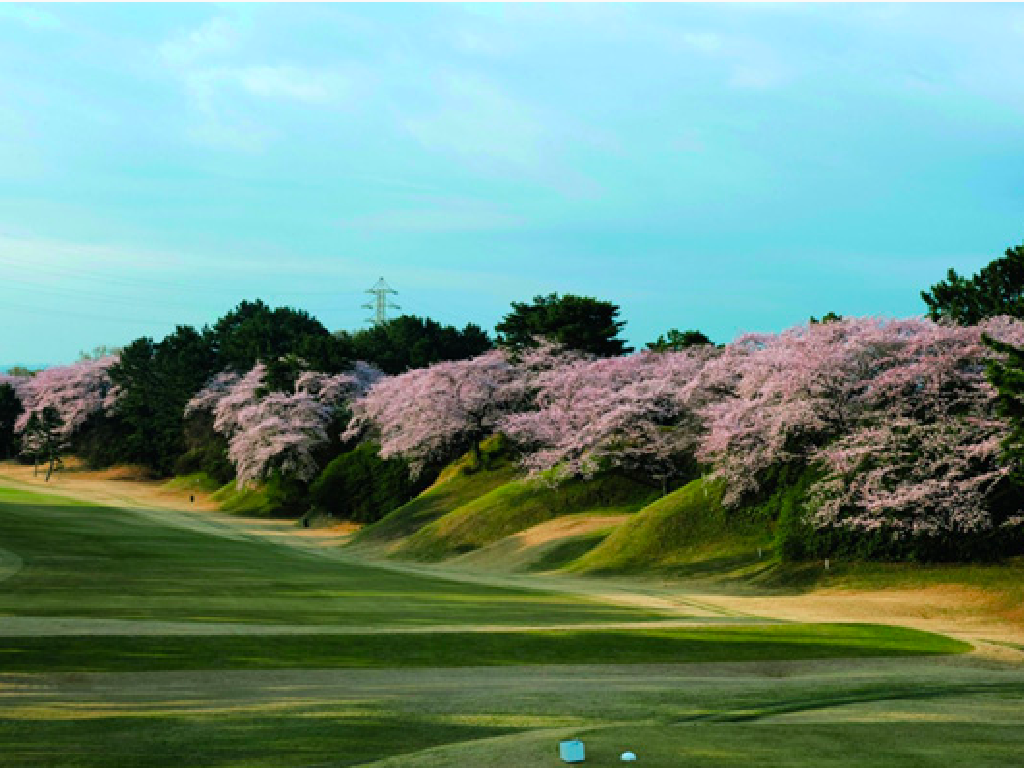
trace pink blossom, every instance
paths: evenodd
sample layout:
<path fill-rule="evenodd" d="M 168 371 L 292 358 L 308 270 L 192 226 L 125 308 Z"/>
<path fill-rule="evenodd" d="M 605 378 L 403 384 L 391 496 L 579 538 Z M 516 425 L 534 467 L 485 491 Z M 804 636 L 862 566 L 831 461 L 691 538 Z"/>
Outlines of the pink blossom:
<path fill-rule="evenodd" d="M 20 432 L 24 430 L 32 414 L 42 412 L 43 408 L 54 407 L 62 419 L 61 437 L 66 439 L 78 431 L 91 416 L 109 409 L 113 401 L 111 395 L 113 388 L 107 371 L 117 360 L 117 356 L 108 356 L 103 358 L 83 360 L 70 365 L 44 369 L 29 378 L 9 377 L 23 380 L 14 386 L 25 410 L 16 421 L 15 429 Z"/>
<path fill-rule="evenodd" d="M 568 360 L 540 372 L 534 380 L 534 409 L 508 415 L 499 423 L 500 430 L 526 449 L 524 464 L 534 473 L 555 471 L 557 476 L 579 475 L 588 476 L 600 469 L 618 466 L 665 482 L 691 463 L 699 434 L 693 407 L 697 389 L 690 386 L 712 353 L 698 349 L 672 353 L 645 352 L 625 357 Z"/>
<path fill-rule="evenodd" d="M 320 469 L 316 461 L 316 450 L 329 440 L 328 427 L 339 412 L 353 398 L 361 395 L 382 376 L 378 369 L 359 361 L 350 372 L 331 374 L 309 371 L 301 373 L 297 379 L 294 393 L 265 392 L 266 366 L 259 362 L 245 375 L 226 371 L 213 377 L 207 384 L 186 406 L 186 416 L 205 410 L 214 416 L 214 430 L 228 438 L 228 456 L 235 466 L 238 486 L 264 479 L 274 470 L 302 480 L 311 480 Z"/>
<path fill-rule="evenodd" d="M 448 459 L 455 452 L 478 445 L 479 441 L 494 431 L 503 417 L 520 406 L 524 397 L 525 378 L 504 351 L 494 350 L 472 359 L 439 363 L 380 380 L 372 386 L 365 396 L 354 401 L 351 406 L 353 418 L 346 436 L 351 438 L 368 432 L 381 442 L 381 457 L 404 456 L 414 472 L 419 472 L 431 461 Z"/>

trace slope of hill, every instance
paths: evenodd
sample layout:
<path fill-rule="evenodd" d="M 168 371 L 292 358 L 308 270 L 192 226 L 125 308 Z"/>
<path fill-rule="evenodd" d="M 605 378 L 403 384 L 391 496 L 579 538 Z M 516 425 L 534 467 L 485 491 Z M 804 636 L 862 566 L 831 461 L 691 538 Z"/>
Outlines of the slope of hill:
<path fill-rule="evenodd" d="M 417 531 L 396 549 L 396 555 L 418 560 L 437 561 L 478 549 L 557 517 L 587 512 L 616 513 L 632 513 L 644 507 L 658 494 L 650 487 L 620 475 L 611 474 L 586 480 L 570 480 L 554 486 L 539 478 L 520 478 L 504 484 L 477 498 L 456 508 Z"/>
<path fill-rule="evenodd" d="M 631 513 L 586 512 L 562 516 L 549 520 L 447 561 L 447 565 L 461 569 L 485 572 L 510 573 L 529 573 L 553 571 L 578 558 L 597 545 L 620 525 L 630 519 Z"/>
<path fill-rule="evenodd" d="M 494 437 L 481 444 L 481 458 L 479 462 L 469 453 L 446 468 L 432 485 L 418 496 L 375 523 L 362 529 L 354 536 L 350 546 L 364 549 L 390 552 L 405 539 L 449 512 L 513 480 L 518 473 L 518 467 L 508 456 L 501 437 Z"/>
<path fill-rule="evenodd" d="M 567 571 L 578 573 L 614 573 L 669 572 L 680 575 L 699 575 L 712 572 L 722 573 L 758 562 L 758 547 L 765 555 L 770 538 L 767 523 L 738 514 L 727 514 L 721 504 L 722 489 L 719 484 L 698 479 L 650 504 L 628 520 L 592 549 L 566 567 Z"/>

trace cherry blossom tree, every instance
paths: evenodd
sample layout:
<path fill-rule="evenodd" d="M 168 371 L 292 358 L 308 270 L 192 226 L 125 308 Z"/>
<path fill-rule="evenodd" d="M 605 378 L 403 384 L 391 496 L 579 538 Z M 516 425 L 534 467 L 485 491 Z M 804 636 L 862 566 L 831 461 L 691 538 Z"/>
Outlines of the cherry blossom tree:
<path fill-rule="evenodd" d="M 345 437 L 368 435 L 380 442 L 382 459 L 400 455 L 409 462 L 411 471 L 417 475 L 428 463 L 446 460 L 469 447 L 479 455 L 479 442 L 494 432 L 503 418 L 521 406 L 527 384 L 523 371 L 504 351 L 494 350 L 471 359 L 439 363 L 380 380 L 361 398 L 352 403 L 352 420 Z M 537 359 L 530 357 L 530 363 L 537 364 Z"/>
<path fill-rule="evenodd" d="M 15 387 L 24 408 L 14 427 L 20 432 L 25 430 L 33 414 L 41 414 L 45 408 L 53 408 L 62 423 L 59 429 L 60 437 L 66 439 L 75 433 L 94 415 L 108 409 L 116 397 L 107 371 L 117 360 L 117 356 L 108 356 L 97 359 L 86 359 L 67 366 L 58 366 L 41 370 L 33 376 L 21 380 Z"/>
<path fill-rule="evenodd" d="M 884 320 L 877 318 L 854 318 L 835 322 L 798 326 L 777 334 L 748 334 L 735 341 L 710 371 L 705 387 L 718 390 L 724 396 L 709 403 L 702 413 L 708 428 L 699 454 L 716 466 L 717 474 L 726 480 L 726 504 L 734 504 L 759 488 L 769 468 L 790 463 L 807 463 L 821 447 L 849 431 L 877 401 L 880 375 L 913 357 L 911 349 L 901 358 L 896 354 L 920 337 L 934 332 L 935 324 L 922 320 Z"/>
<path fill-rule="evenodd" d="M 554 477 L 589 476 L 602 469 L 617 467 L 652 478 L 666 486 L 671 479 L 692 468 L 699 432 L 692 401 L 699 391 L 691 384 L 714 351 L 702 348 L 679 352 L 645 352 L 627 357 L 570 360 L 541 371 L 535 378 L 534 409 L 508 415 L 499 423 L 500 430 L 525 449 L 524 464 L 533 472 L 553 472 Z"/>
<path fill-rule="evenodd" d="M 1001 460 L 1001 447 L 1010 425 L 996 413 L 997 392 L 985 375 L 987 359 L 994 353 L 984 344 L 983 335 L 1014 345 L 1024 341 L 1024 323 L 1001 316 L 977 326 L 960 327 L 926 323 L 891 351 L 888 366 L 877 375 L 871 392 L 873 408 L 856 427 L 819 452 L 818 458 L 828 474 L 810 491 L 817 524 L 865 530 L 885 529 L 899 534 L 935 536 L 947 533 L 976 533 L 1006 524 L 1020 524 L 1019 514 L 1002 520 L 994 519 L 988 502 L 994 489 L 1005 482 L 1013 467 Z"/>
<path fill-rule="evenodd" d="M 984 375 L 988 352 L 981 333 L 1019 335 L 1022 327 L 1007 320 L 991 321 L 985 328 L 948 326 L 921 319 L 852 318 L 831 323 L 797 327 L 776 335 L 744 336 L 716 362 L 725 367 L 712 372 L 726 396 L 703 409 L 708 431 L 702 442 L 701 456 L 715 463 L 717 473 L 727 481 L 726 503 L 734 505 L 761 487 L 769 468 L 790 463 L 821 466 L 826 476 L 811 489 L 817 524 L 865 529 L 881 527 L 912 534 L 950 530 L 973 531 L 992 525 L 985 500 L 1008 470 L 998 463 L 998 445 L 1007 425 L 994 414 L 994 391 Z"/>
<path fill-rule="evenodd" d="M 350 372 L 331 374 L 307 371 L 298 375 L 294 392 L 267 392 L 265 387 L 267 371 L 265 364 L 258 363 L 245 375 L 227 372 L 215 375 L 186 406 L 186 416 L 205 410 L 214 415 L 214 430 L 228 438 L 228 457 L 234 465 L 239 486 L 265 479 L 274 471 L 305 481 L 312 479 L 320 469 L 316 451 L 330 440 L 330 425 L 350 400 L 364 393 L 381 375 L 378 370 L 364 363 L 357 363 Z"/>

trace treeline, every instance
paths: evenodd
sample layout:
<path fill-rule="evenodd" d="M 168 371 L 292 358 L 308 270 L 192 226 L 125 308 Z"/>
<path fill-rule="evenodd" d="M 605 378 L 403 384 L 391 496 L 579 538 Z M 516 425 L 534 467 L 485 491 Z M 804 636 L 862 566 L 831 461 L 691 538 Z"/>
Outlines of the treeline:
<path fill-rule="evenodd" d="M 42 441 L 29 439 L 27 421 L 48 414 L 54 437 L 46 451 L 74 450 L 96 466 L 127 462 L 143 464 L 159 475 L 204 473 L 219 482 L 263 487 L 284 512 L 299 514 L 313 508 L 371 523 L 421 490 L 444 465 L 499 431 L 527 470 L 552 480 L 621 472 L 666 491 L 701 475 L 721 478 L 730 515 L 760 515 L 776 533 L 780 552 L 794 559 L 834 554 L 887 559 L 973 559 L 1024 552 L 1024 497 L 1020 488 L 1024 405 L 1024 248 L 1019 246 L 969 279 L 953 273 L 923 294 L 929 317 L 898 320 L 841 317 L 834 312 L 778 334 L 749 334 L 722 346 L 698 331 L 669 330 L 637 354 L 624 343 L 618 306 L 591 298 L 554 294 L 515 304 L 491 336 L 475 324 L 459 329 L 409 315 L 364 331 L 332 333 L 305 312 L 247 301 L 207 328 L 180 327 L 163 340 L 139 339 L 118 352 L 28 376 L 6 376 L 0 384 L 0 451 L 39 461 Z"/>

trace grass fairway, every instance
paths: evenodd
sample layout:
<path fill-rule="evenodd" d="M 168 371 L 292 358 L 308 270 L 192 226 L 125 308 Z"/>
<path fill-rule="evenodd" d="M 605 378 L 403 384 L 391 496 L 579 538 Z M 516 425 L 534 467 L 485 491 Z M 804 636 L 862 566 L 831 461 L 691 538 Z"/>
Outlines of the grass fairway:
<path fill-rule="evenodd" d="M 1017 766 L 1024 749 L 1024 669 L 979 662 L 961 654 L 968 646 L 940 635 L 877 625 L 752 623 L 726 616 L 711 617 L 707 626 L 673 627 L 635 626 L 659 615 L 571 595 L 492 586 L 384 569 L 282 545 L 208 517 L 99 507 L 50 496 L 0 489 L 0 764 L 4 768 L 317 768 L 339 767 L 558 766 L 557 740 L 576 735 L 588 743 L 588 765 L 617 765 L 620 751 L 633 748 L 645 766 L 929 766 Z"/>
<path fill-rule="evenodd" d="M 557 664 L 685 663 L 735 661 L 759 661 L 951 654 L 969 650 L 969 645 L 938 635 L 903 628 L 868 625 L 782 625 L 662 630 L 408 633 L 244 636 L 123 636 L 0 637 L 0 670 L 11 672 L 121 672 L 190 669 L 384 668 Z"/>
<path fill-rule="evenodd" d="M 627 621 L 651 618 L 651 614 L 565 596 L 460 583 L 327 560 L 257 538 L 228 538 L 197 530 L 161 524 L 158 519 L 124 510 L 95 506 L 51 496 L 0 488 L 0 545 L 21 557 L 25 566 L 7 582 L 0 582 L 0 615 L 67 616 L 141 620 L 373 626 L 406 626 L 467 623 L 540 625 L 593 621 Z"/>

